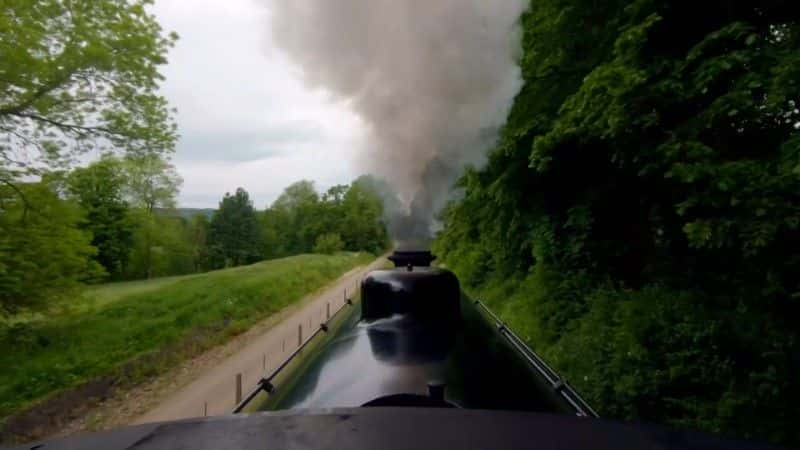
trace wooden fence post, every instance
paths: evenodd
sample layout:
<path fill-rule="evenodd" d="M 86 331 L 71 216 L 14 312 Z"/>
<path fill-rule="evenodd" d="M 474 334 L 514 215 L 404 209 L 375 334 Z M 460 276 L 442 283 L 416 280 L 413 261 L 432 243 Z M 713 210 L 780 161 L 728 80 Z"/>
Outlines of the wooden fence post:
<path fill-rule="evenodd" d="M 299 324 L 298 327 L 298 346 L 299 348 L 302 344 L 302 324 Z"/>
<path fill-rule="evenodd" d="M 236 389 L 235 394 L 236 402 L 237 406 L 242 400 L 242 374 L 237 372 L 236 377 L 236 382 L 235 380 L 236 385 L 235 387 Z"/>

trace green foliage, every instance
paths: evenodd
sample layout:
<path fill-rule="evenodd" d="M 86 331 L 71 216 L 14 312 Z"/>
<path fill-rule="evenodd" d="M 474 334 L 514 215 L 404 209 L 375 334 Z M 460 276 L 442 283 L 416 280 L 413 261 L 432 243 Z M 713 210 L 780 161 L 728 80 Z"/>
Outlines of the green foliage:
<path fill-rule="evenodd" d="M 7 0 L 0 4 L 0 158 L 0 175 L 5 181 L 46 167 L 70 162 L 75 154 L 100 146 L 106 149 L 124 149 L 133 154 L 145 154 L 171 151 L 176 139 L 176 130 L 165 99 L 158 93 L 158 84 L 162 77 L 158 70 L 166 61 L 166 53 L 178 37 L 173 34 L 165 35 L 146 7 L 152 2 L 148 0 L 108 0 L 86 1 L 42 0 Z"/>
<path fill-rule="evenodd" d="M 234 266 L 251 263 L 261 259 L 262 241 L 262 231 L 254 208 L 247 192 L 239 187 L 233 195 L 226 193 L 210 222 L 207 238 L 207 243 L 212 266 L 217 268 Z"/>
<path fill-rule="evenodd" d="M 199 265 L 197 258 L 200 253 L 192 242 L 192 230 L 187 224 L 185 220 L 179 218 L 148 213 L 144 210 L 133 210 L 132 215 L 135 226 L 133 245 L 133 250 L 130 257 L 126 278 L 131 279 L 149 278 L 196 272 Z"/>
<path fill-rule="evenodd" d="M 317 233 L 320 229 L 319 197 L 311 181 L 304 180 L 289 185 L 273 203 L 265 215 L 264 222 L 267 228 L 275 229 L 275 236 L 273 242 L 274 247 L 267 250 L 274 256 L 283 256 L 308 252 L 312 249 Z"/>
<path fill-rule="evenodd" d="M 366 254 L 341 253 L 333 256 L 304 255 L 202 274 L 144 281 L 115 283 L 91 287 L 84 296 L 78 296 L 69 309 L 59 313 L 16 323 L 0 331 L 0 363 L 4 369 L 0 374 L 0 419 L 59 391 L 98 377 L 108 377 L 124 383 L 137 382 L 136 378 L 162 372 L 168 368 L 147 366 L 140 375 L 122 370 L 122 366 L 133 358 L 164 351 L 171 353 L 163 361 L 171 365 L 192 357 L 238 333 L 320 288 L 354 267 L 370 262 L 373 257 Z"/>
<path fill-rule="evenodd" d="M 173 209 L 175 205 L 175 199 L 183 181 L 169 161 L 160 155 L 147 154 L 149 155 L 130 155 L 125 158 L 122 166 L 125 172 L 126 180 L 126 187 L 125 192 L 128 200 L 133 206 L 143 209 L 151 215 L 157 208 L 166 209 Z"/>
<path fill-rule="evenodd" d="M 379 254 L 389 246 L 389 240 L 384 221 L 384 210 L 383 201 L 373 183 L 368 176 L 361 176 L 353 182 L 345 192 L 338 211 L 334 209 L 334 217 L 339 217 L 341 222 L 333 228 L 338 229 L 345 243 L 345 248 L 352 251 L 363 250 Z"/>
<path fill-rule="evenodd" d="M 523 54 L 520 60 L 525 83 L 514 104 L 502 136 L 485 169 L 467 171 L 459 183 L 464 195 L 441 213 L 444 225 L 433 250 L 458 273 L 467 288 L 486 297 L 526 338 L 584 391 L 605 416 L 648 420 L 798 446 L 800 437 L 791 424 L 799 403 L 797 331 L 791 320 L 798 312 L 800 256 L 800 140 L 798 104 L 800 100 L 800 12 L 794 2 L 698 2 L 641 0 L 633 2 L 571 2 L 549 0 L 534 2 L 523 18 Z"/>
<path fill-rule="evenodd" d="M 388 247 L 389 241 L 383 218 L 383 202 L 373 180 L 367 176 L 362 176 L 349 185 L 341 185 L 333 186 L 321 196 L 317 193 L 312 182 L 303 180 L 290 185 L 264 213 L 262 217 L 263 236 L 265 237 L 263 254 L 266 258 L 315 251 L 321 237 L 325 235 L 336 235 L 342 242 L 342 248 L 351 251 L 366 251 L 378 254 Z"/>
<path fill-rule="evenodd" d="M 180 181 L 163 156 L 172 150 L 178 134 L 166 101 L 159 93 L 160 66 L 166 63 L 166 53 L 178 37 L 173 34 L 165 35 L 152 14 L 147 11 L 150 0 L 127 0 L 69 1 L 59 0 L 25 1 L 11 0 L 0 3 L 0 184 L 4 189 L 0 209 L 3 231 L 2 261 L 4 305 L 49 306 L 50 300 L 67 297 L 79 281 L 93 280 L 102 272 L 86 258 L 92 256 L 112 278 L 130 277 L 129 259 L 135 255 L 134 216 L 129 210 L 129 202 L 151 212 L 154 206 L 170 205 Z M 89 149 L 104 154 L 121 150 L 126 156 L 125 162 L 107 156 L 88 167 L 73 170 L 60 185 L 53 170 L 68 167 Z M 44 179 L 38 188 L 22 180 Z"/>
<path fill-rule="evenodd" d="M 338 233 L 327 233 L 318 236 L 314 246 L 314 253 L 323 254 L 333 254 L 344 249 L 344 244 Z"/>
<path fill-rule="evenodd" d="M 78 224 L 84 220 L 80 209 L 73 203 L 60 200 L 50 182 L 22 184 L 16 191 L 9 188 L 0 190 L 0 316 L 26 309 L 38 308 L 48 304 L 68 299 L 77 293 L 83 281 L 89 281 L 102 275 L 104 270 L 93 261 L 96 251 L 90 244 L 91 235 L 79 229 Z"/>
<path fill-rule="evenodd" d="M 192 259 L 194 272 L 200 272 L 209 266 L 209 255 L 207 243 L 207 238 L 209 227 L 209 220 L 205 214 L 198 214 L 189 219 L 187 223 L 188 246 Z"/>
<path fill-rule="evenodd" d="M 133 244 L 133 225 L 129 213 L 129 208 L 123 197 L 126 181 L 120 160 L 109 157 L 105 157 L 85 168 L 76 168 L 69 175 L 67 182 L 67 190 L 87 214 L 80 227 L 90 232 L 92 236 L 92 245 L 97 248 L 96 261 L 101 264 L 112 278 L 119 279 L 124 276 Z"/>

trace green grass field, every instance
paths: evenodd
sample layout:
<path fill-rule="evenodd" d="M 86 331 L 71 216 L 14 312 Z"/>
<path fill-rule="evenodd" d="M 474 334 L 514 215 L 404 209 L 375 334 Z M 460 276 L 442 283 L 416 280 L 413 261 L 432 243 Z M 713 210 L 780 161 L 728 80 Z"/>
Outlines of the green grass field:
<path fill-rule="evenodd" d="M 341 253 L 333 256 L 302 255 L 201 274 L 133 282 L 113 283 L 91 287 L 69 307 L 49 315 L 38 315 L 6 328 L 0 335 L 0 417 L 6 417 L 58 392 L 99 377 L 135 381 L 153 375 L 226 339 L 247 329 L 252 325 L 324 286 L 352 268 L 370 262 L 374 257 L 368 254 Z M 128 364 L 134 359 L 156 354 L 168 356 L 153 359 L 153 364 Z"/>

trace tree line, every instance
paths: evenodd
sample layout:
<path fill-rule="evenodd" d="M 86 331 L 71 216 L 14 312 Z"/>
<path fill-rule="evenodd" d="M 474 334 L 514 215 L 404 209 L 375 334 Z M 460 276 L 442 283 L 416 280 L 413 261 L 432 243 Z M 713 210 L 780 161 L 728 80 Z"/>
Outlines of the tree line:
<path fill-rule="evenodd" d="M 382 253 L 390 244 L 384 221 L 382 202 L 374 186 L 376 182 L 371 176 L 362 176 L 349 185 L 336 185 L 319 195 L 311 181 L 303 180 L 288 186 L 278 198 L 264 211 L 256 211 L 246 191 L 240 187 L 234 194 L 226 193 L 207 226 L 207 244 L 204 263 L 210 268 L 217 268 L 303 253 L 332 253 L 343 250 Z"/>
<path fill-rule="evenodd" d="M 662 423 L 797 446 L 800 438 L 794 419 L 800 412 L 800 336 L 797 328 L 800 260 L 800 3 L 780 0 L 762 2 L 657 0 L 593 1 L 540 0 L 533 3 L 521 19 L 523 51 L 520 60 L 524 82 L 497 145 L 484 168 L 467 170 L 457 186 L 464 194 L 442 212 L 444 227 L 435 244 L 436 254 L 458 273 L 466 289 L 488 299 L 530 343 L 561 371 L 605 416 Z"/>
<path fill-rule="evenodd" d="M 192 242 L 187 238 L 187 225 L 174 218 L 161 215 L 158 210 L 173 208 L 181 180 L 170 163 L 158 155 L 122 158 L 106 156 L 88 166 L 68 171 L 52 171 L 44 174 L 39 182 L 22 182 L 0 188 L 0 309 L 8 314 L 22 308 L 44 307 L 49 302 L 74 295 L 82 284 L 109 280 L 138 279 L 170 274 L 187 273 L 198 269 L 192 260 Z"/>
<path fill-rule="evenodd" d="M 177 185 L 156 187 L 164 176 L 178 182 L 167 161 L 177 138 L 175 120 L 165 98 L 159 93 L 160 69 L 178 36 L 164 32 L 146 6 L 148 1 L 65 2 L 61 0 L 44 0 L 33 2 L 3 2 L 0 6 L 0 122 L 0 316 L 23 307 L 41 306 L 57 298 L 68 298 L 80 284 L 105 277 L 155 271 L 154 240 L 160 237 L 155 228 L 153 210 L 165 193 L 158 189 L 165 188 L 171 192 Z M 89 152 L 120 154 L 122 161 L 106 160 L 99 165 L 66 177 L 64 171 Z M 126 201 L 136 207 L 138 219 L 125 218 Z M 97 223 L 109 225 L 100 229 Z"/>
<path fill-rule="evenodd" d="M 62 0 L 0 3 L 0 224 L 0 319 L 19 310 L 41 308 L 72 297 L 84 284 L 110 280 L 128 280 L 197 272 L 304 252 L 350 250 L 380 251 L 387 243 L 381 208 L 369 178 L 362 178 L 348 186 L 336 186 L 320 196 L 309 181 L 291 186 L 266 212 L 255 210 L 243 188 L 225 196 L 211 219 L 204 216 L 183 217 L 173 208 L 181 180 L 169 161 L 178 137 L 173 111 L 158 90 L 167 53 L 179 37 L 163 30 L 148 9 L 149 0 L 66 2 Z M 106 155 L 88 166 L 73 168 L 91 152 Z"/>
<path fill-rule="evenodd" d="M 210 219 L 204 213 L 183 218 L 174 207 L 181 180 L 170 163 L 156 155 L 143 158 L 105 156 L 90 165 L 65 172 L 50 172 L 39 182 L 20 183 L 0 190 L 0 308 L 8 314 L 24 308 L 44 307 L 49 302 L 74 295 L 79 287 L 87 283 L 138 279 L 185 274 L 251 263 L 266 259 L 311 252 L 330 253 L 344 250 L 379 252 L 388 246 L 381 202 L 371 185 L 371 177 L 361 177 L 350 185 L 336 185 L 320 196 L 310 180 L 292 184 L 266 211 L 256 211 L 245 190 L 239 187 L 234 194 L 226 194 Z"/>

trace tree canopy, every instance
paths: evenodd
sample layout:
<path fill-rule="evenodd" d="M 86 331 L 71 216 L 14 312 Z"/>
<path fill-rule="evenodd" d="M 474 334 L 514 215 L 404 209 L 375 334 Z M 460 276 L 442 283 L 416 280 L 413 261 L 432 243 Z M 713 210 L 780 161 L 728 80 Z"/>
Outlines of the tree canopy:
<path fill-rule="evenodd" d="M 151 213 L 157 208 L 167 209 L 175 207 L 175 200 L 183 181 L 171 163 L 160 155 L 148 154 L 150 155 L 129 155 L 124 160 L 122 168 L 126 174 L 127 180 L 125 193 L 130 203 Z"/>
<path fill-rule="evenodd" d="M 647 0 L 606 2 L 547 0 L 534 2 L 522 19 L 523 53 L 520 58 L 525 84 L 515 101 L 505 129 L 485 168 L 467 171 L 459 183 L 463 198 L 450 204 L 443 214 L 444 227 L 434 249 L 460 275 L 467 288 L 487 297 L 533 345 L 570 378 L 606 416 L 648 420 L 797 445 L 800 437 L 788 420 L 798 412 L 798 333 L 792 318 L 797 315 L 800 208 L 800 81 L 800 14 L 797 2 L 777 0 L 764 2 Z"/>
<path fill-rule="evenodd" d="M 67 181 L 68 194 L 74 198 L 87 214 L 80 226 L 92 234 L 92 245 L 97 248 L 96 260 L 101 264 L 112 278 L 121 279 L 125 273 L 133 243 L 133 231 L 134 227 L 129 211 L 129 206 L 124 197 L 124 192 L 127 181 L 122 162 L 117 158 L 105 157 L 87 167 L 74 169 L 69 175 Z"/>
<path fill-rule="evenodd" d="M 318 194 L 312 182 L 305 180 L 294 183 L 287 188 L 264 213 L 263 222 L 265 241 L 265 256 L 271 257 L 310 252 L 323 248 L 328 252 L 330 248 L 379 253 L 388 247 L 389 240 L 384 219 L 383 203 L 369 177 L 360 177 L 349 185 L 334 185 L 321 195 Z"/>
<path fill-rule="evenodd" d="M 99 262 L 112 277 L 123 277 L 131 253 L 132 237 L 127 189 L 131 184 L 118 160 L 108 157 L 86 168 L 76 169 L 62 185 L 58 172 L 75 166 L 83 154 L 91 149 L 99 154 L 123 153 L 132 161 L 148 160 L 166 164 L 164 156 L 172 150 L 177 136 L 171 110 L 158 90 L 162 75 L 158 72 L 177 36 L 165 33 L 147 10 L 150 0 L 11 0 L 0 3 L 0 186 L 4 186 L 0 206 L 0 234 L 5 239 L 0 254 L 5 280 L 1 309 L 9 305 L 35 305 L 64 294 L 58 293 L 102 274 L 95 261 Z M 169 172 L 160 166 L 153 171 L 162 174 Z M 52 222 L 50 230 L 44 230 L 48 221 Z"/>
<path fill-rule="evenodd" d="M 52 302 L 67 299 L 85 282 L 96 280 L 103 275 L 103 269 L 93 258 L 97 251 L 91 244 L 92 234 L 78 227 L 84 219 L 83 212 L 75 202 L 65 201 L 59 198 L 55 184 L 49 180 L 39 183 L 28 183 L 17 187 L 31 203 L 23 202 L 17 192 L 7 187 L 0 188 L 0 231 L 0 312 L 0 316 L 26 309 L 42 308 Z"/>
<path fill-rule="evenodd" d="M 222 200 L 210 223 L 207 238 L 212 265 L 216 268 L 252 263 L 261 259 L 262 242 L 261 229 L 255 210 L 247 192 L 242 188 L 238 188 L 234 194 L 226 193 Z"/>
<path fill-rule="evenodd" d="M 75 155 L 89 149 L 123 149 L 136 154 L 171 151 L 176 138 L 175 126 L 165 99 L 158 93 L 159 67 L 166 62 L 165 54 L 177 37 L 173 34 L 165 35 L 153 16 L 145 10 L 150 0 L 76 0 L 8 0 L 0 5 L 0 142 L 0 179 L 7 183 L 15 177 L 70 162 Z"/>

